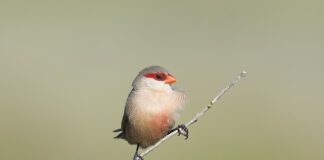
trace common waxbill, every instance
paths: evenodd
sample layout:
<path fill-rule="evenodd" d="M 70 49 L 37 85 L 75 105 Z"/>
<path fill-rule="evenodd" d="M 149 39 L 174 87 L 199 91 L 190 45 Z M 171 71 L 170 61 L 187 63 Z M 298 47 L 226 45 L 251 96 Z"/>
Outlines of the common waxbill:
<path fill-rule="evenodd" d="M 120 129 L 115 130 L 114 132 L 121 132 L 114 138 L 121 138 L 126 140 L 130 144 L 135 144 L 137 145 L 135 154 L 133 160 L 142 160 L 143 158 L 139 156 L 138 151 L 139 146 L 142 148 L 146 148 L 154 144 L 173 130 L 178 130 L 179 134 L 182 134 L 188 138 L 188 130 L 184 125 L 180 125 L 174 129 L 172 129 L 178 116 L 178 112 L 182 109 L 186 102 L 187 97 L 185 93 L 182 91 L 174 89 L 171 85 L 176 82 L 175 77 L 169 73 L 166 69 L 160 66 L 150 66 L 141 70 L 132 83 L 133 88 L 130 92 L 127 99 Z"/>

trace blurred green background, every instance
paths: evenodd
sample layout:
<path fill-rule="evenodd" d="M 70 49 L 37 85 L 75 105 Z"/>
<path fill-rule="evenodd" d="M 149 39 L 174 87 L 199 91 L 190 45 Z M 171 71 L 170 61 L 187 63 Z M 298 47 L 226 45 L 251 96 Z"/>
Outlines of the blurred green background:
<path fill-rule="evenodd" d="M 190 97 L 190 101 L 183 113 L 179 123 L 186 122 L 205 106 L 226 84 L 243 70 L 248 72 L 247 78 L 229 92 L 197 123 L 190 127 L 190 138 L 185 142 L 182 137 L 174 137 L 144 158 L 157 160 L 168 159 L 273 160 L 289 160 L 324 159 L 324 107 L 323 103 L 324 75 L 324 2 L 320 0 L 299 1 L 287 0 L 263 1 L 252 0 L 188 1 L 18 1 L 0 0 L 0 160 L 90 160 L 131 159 L 136 148 L 121 140 L 114 140 L 112 130 L 119 127 L 125 101 L 131 86 L 132 80 L 141 69 L 149 65 L 156 64 L 166 67 L 178 78 L 177 86 L 186 89 Z"/>

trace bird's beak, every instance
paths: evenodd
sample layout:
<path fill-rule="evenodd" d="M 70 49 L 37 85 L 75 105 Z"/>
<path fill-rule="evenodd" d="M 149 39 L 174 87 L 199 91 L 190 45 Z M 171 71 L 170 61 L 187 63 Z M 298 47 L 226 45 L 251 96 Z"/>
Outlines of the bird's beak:
<path fill-rule="evenodd" d="M 165 81 L 165 83 L 170 84 L 177 82 L 176 81 L 175 77 L 173 77 L 173 76 L 169 74 L 166 78 Z"/>

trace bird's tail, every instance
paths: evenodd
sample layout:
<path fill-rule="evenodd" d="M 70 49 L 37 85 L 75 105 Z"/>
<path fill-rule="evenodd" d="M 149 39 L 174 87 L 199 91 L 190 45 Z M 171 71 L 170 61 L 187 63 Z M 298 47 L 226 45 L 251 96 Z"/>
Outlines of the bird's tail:
<path fill-rule="evenodd" d="M 113 132 L 122 132 L 120 133 L 116 136 L 115 135 L 114 139 L 124 138 L 124 134 L 122 129 L 115 129 L 117 130 L 113 130 Z"/>

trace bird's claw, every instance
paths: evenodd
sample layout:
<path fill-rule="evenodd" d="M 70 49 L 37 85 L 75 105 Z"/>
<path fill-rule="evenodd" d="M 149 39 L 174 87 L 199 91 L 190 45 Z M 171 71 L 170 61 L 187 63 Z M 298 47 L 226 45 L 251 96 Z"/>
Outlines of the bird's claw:
<path fill-rule="evenodd" d="M 187 127 L 183 124 L 179 125 L 178 126 L 176 129 L 178 132 L 178 136 L 181 135 L 185 136 L 185 140 L 188 139 L 189 135 L 189 131 Z"/>
<path fill-rule="evenodd" d="M 135 154 L 133 158 L 133 160 L 144 160 L 139 154 Z"/>

